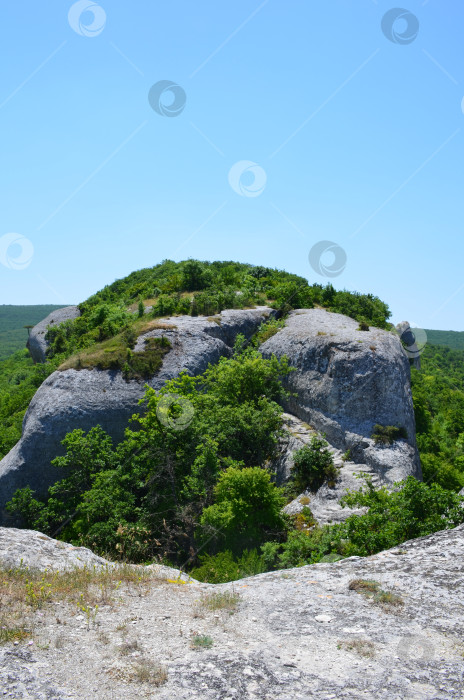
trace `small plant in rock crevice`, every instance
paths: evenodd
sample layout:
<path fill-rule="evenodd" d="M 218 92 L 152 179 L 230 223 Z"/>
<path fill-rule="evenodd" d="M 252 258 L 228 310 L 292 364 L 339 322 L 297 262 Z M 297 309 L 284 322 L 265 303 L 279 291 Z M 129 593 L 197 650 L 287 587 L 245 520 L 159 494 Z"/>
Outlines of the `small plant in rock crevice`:
<path fill-rule="evenodd" d="M 213 645 L 213 640 L 210 636 L 206 635 L 195 635 L 191 641 L 191 647 L 196 650 L 205 649 L 210 649 Z"/>
<path fill-rule="evenodd" d="M 391 445 L 395 441 L 401 439 L 407 439 L 408 436 L 405 427 L 389 426 L 383 426 L 379 424 L 375 424 L 373 428 L 372 436 L 371 436 L 375 444 Z"/>
<path fill-rule="evenodd" d="M 349 584 L 348 588 L 362 594 L 366 597 L 372 599 L 373 602 L 387 608 L 403 606 L 404 602 L 400 596 L 389 591 L 384 591 L 381 587 L 380 583 L 374 580 L 354 579 Z"/>
<path fill-rule="evenodd" d="M 235 611 L 240 600 L 240 595 L 233 590 L 231 591 L 227 591 L 208 594 L 202 597 L 199 603 L 200 607 L 210 611 L 227 610 L 232 612 Z"/>

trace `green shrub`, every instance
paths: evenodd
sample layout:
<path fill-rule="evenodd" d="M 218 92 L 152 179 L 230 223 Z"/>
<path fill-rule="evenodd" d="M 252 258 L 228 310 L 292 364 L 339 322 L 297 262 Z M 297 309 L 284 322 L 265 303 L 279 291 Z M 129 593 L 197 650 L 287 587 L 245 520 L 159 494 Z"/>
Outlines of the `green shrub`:
<path fill-rule="evenodd" d="M 340 503 L 351 508 L 367 508 L 368 512 L 363 515 L 351 515 L 343 523 L 314 528 L 307 532 L 290 531 L 285 542 L 266 542 L 261 549 L 263 559 L 268 569 L 283 569 L 326 561 L 328 556 L 337 555 L 341 557 L 356 556 L 368 556 L 396 546 L 408 540 L 434 533 L 439 530 L 453 528 L 464 522 L 464 498 L 435 484 L 429 485 L 410 477 L 394 485 L 396 490 L 390 491 L 384 487 L 376 490 L 369 479 L 361 490 L 348 493 Z"/>
<path fill-rule="evenodd" d="M 405 427 L 387 426 L 383 426 L 379 424 L 375 424 L 373 428 L 372 438 L 374 439 L 375 444 L 382 444 L 391 445 L 395 441 L 401 439 L 407 439 L 407 433 Z"/>
<path fill-rule="evenodd" d="M 280 512 L 286 501 L 282 493 L 270 479 L 270 473 L 260 467 L 242 468 L 230 467 L 221 474 L 214 489 L 214 504 L 204 509 L 200 519 L 200 527 L 197 534 L 200 542 L 209 542 L 209 548 L 219 547 L 240 553 L 245 548 L 257 547 L 269 538 L 270 534 L 278 535 L 285 530 L 286 520 Z"/>
<path fill-rule="evenodd" d="M 253 576 L 268 570 L 265 560 L 260 556 L 256 549 L 248 551 L 246 549 L 241 556 L 235 557 L 231 551 L 227 550 L 214 555 L 205 554 L 199 556 L 200 564 L 194 568 L 189 572 L 191 576 L 197 580 L 215 584 L 224 583 L 237 580 L 249 576 Z"/>
<path fill-rule="evenodd" d="M 334 465 L 331 453 L 327 450 L 328 443 L 323 439 L 313 436 L 309 445 L 306 445 L 293 454 L 293 465 L 291 473 L 291 482 L 292 488 L 297 494 L 307 489 L 316 492 L 325 481 L 335 481 L 338 475 L 338 471 Z"/>
<path fill-rule="evenodd" d="M 253 342 L 254 346 L 258 346 L 262 344 L 267 340 L 274 335 L 281 329 L 285 326 L 285 321 L 282 317 L 279 320 L 275 319 L 271 319 L 260 326 L 257 332 L 254 337 Z"/>

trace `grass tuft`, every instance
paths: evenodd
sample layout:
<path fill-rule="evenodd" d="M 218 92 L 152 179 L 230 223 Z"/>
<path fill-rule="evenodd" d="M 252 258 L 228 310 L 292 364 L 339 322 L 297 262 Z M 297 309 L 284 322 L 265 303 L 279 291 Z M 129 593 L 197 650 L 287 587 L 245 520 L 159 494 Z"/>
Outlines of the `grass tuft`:
<path fill-rule="evenodd" d="M 372 599 L 374 603 L 378 604 L 388 609 L 390 607 L 398 607 L 404 605 L 404 602 L 400 596 L 389 591 L 382 590 L 379 582 L 372 580 L 355 579 L 350 582 L 348 588 L 364 595 L 367 597 Z"/>
<path fill-rule="evenodd" d="M 192 639 L 191 643 L 191 647 L 196 650 L 203 649 L 210 649 L 213 645 L 213 639 L 206 635 L 195 635 Z"/>
<path fill-rule="evenodd" d="M 369 640 L 353 639 L 354 640 L 340 641 L 338 642 L 337 647 L 339 649 L 343 649 L 352 652 L 356 653 L 361 656 L 368 658 L 372 658 L 375 654 L 375 646 L 373 642 Z"/>
<path fill-rule="evenodd" d="M 234 591 L 223 591 L 225 592 L 220 592 L 208 594 L 202 597 L 200 601 L 200 606 L 205 609 L 210 611 L 223 610 L 235 611 L 240 600 L 240 595 Z"/>

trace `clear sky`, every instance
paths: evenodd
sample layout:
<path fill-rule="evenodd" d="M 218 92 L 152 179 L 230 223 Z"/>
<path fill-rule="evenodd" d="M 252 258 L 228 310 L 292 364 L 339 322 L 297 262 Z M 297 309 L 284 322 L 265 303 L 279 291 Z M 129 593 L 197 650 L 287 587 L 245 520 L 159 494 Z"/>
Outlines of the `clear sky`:
<path fill-rule="evenodd" d="M 376 294 L 390 305 L 395 323 L 404 319 L 424 328 L 464 330 L 463 227 L 464 62 L 463 57 L 464 4 L 458 0 L 406 0 L 404 11 L 391 14 L 392 4 L 383 0 L 252 0 L 216 1 L 92 0 L 18 0 L 2 4 L 0 110 L 1 167 L 0 250 L 0 304 L 77 303 L 116 278 L 166 259 L 236 260 L 281 268 L 325 284 L 324 269 L 333 259 L 328 251 L 318 272 L 309 265 L 308 253 L 320 241 L 331 241 L 346 253 L 345 270 L 331 279 L 335 287 Z"/>

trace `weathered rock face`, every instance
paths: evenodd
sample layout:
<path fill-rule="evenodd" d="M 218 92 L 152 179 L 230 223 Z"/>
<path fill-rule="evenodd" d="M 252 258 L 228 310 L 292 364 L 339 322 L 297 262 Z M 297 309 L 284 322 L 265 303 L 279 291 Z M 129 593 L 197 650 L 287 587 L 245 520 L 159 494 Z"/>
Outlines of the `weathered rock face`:
<path fill-rule="evenodd" d="M 27 343 L 27 347 L 34 361 L 40 363 L 45 363 L 48 344 L 45 338 L 48 326 L 57 326 L 68 320 L 73 320 L 81 315 L 78 306 L 69 306 L 54 311 L 32 328 Z"/>
<path fill-rule="evenodd" d="M 361 487 L 360 476 L 367 474 L 375 486 L 381 485 L 378 473 L 369 464 L 360 464 L 345 458 L 342 451 L 328 444 L 327 450 L 331 453 L 334 465 L 338 468 L 338 478 L 331 484 L 325 483 L 315 492 L 305 491 L 288 504 L 284 509 L 286 513 L 293 515 L 302 511 L 305 505 L 309 507 L 316 522 L 320 525 L 335 523 L 343 521 L 352 514 L 362 514 L 365 509 L 359 509 L 343 508 L 340 504 L 340 499 L 349 490 L 357 490 Z M 312 429 L 305 423 L 291 415 L 283 413 L 285 435 L 280 442 L 280 449 L 276 460 L 272 463 L 271 468 L 275 472 L 277 484 L 284 484 L 291 476 L 293 465 L 293 455 L 300 449 L 311 442 L 313 436 L 321 437 L 320 433 Z"/>
<path fill-rule="evenodd" d="M 359 331 L 357 322 L 350 318 L 320 309 L 291 311 L 284 328 L 261 345 L 261 351 L 265 356 L 286 354 L 297 371 L 291 373 L 286 381 L 287 388 L 295 394 L 285 404 L 285 409 L 327 436 L 327 440 L 334 446 L 343 451 L 350 449 L 351 457 L 356 463 L 369 465 L 387 483 L 403 479 L 411 474 L 421 479 L 420 462 L 415 440 L 415 424 L 411 391 L 409 361 L 396 334 L 374 328 L 367 331 Z M 409 438 L 396 441 L 390 446 L 376 446 L 371 438 L 373 427 L 376 423 L 386 426 L 392 425 L 405 428 Z"/>
<path fill-rule="evenodd" d="M 222 355 L 231 355 L 231 348 L 238 333 L 242 333 L 248 339 L 271 312 L 266 306 L 250 310 L 225 310 L 212 321 L 204 317 L 175 317 L 163 320 L 164 329 L 155 329 L 139 337 L 134 352 L 142 351 L 145 338 L 166 336 L 173 347 L 165 356 L 161 370 L 148 381 L 125 380 L 119 371 L 77 370 L 56 371 L 46 379 L 35 395 L 25 415 L 21 440 L 0 463 L 0 524 L 14 524 L 3 507 L 17 489 L 28 485 L 39 494 L 45 493 L 48 487 L 63 476 L 61 471 L 51 466 L 50 461 L 64 451 L 61 443 L 67 432 L 77 428 L 87 430 L 98 424 L 117 441 L 121 440 L 130 417 L 140 409 L 138 403 L 145 393 L 145 384 L 159 390 L 166 381 L 176 376 L 183 370 L 192 375 L 201 374 L 210 363 L 216 363 Z"/>
<path fill-rule="evenodd" d="M 464 696 L 463 650 L 464 621 L 462 564 L 464 557 L 464 526 L 411 541 L 371 557 L 353 557 L 331 564 L 326 563 L 267 573 L 217 587 L 209 584 L 175 585 L 154 579 L 142 590 L 119 588 L 113 604 L 102 606 L 89 630 L 82 615 L 76 615 L 76 605 L 65 601 L 46 604 L 37 612 L 28 608 L 34 643 L 0 645 L 0 689 L 14 697 L 88 700 L 91 696 L 103 700 L 122 698 L 138 700 L 144 694 L 165 700 L 179 697 L 206 700 L 247 699 L 264 700 L 351 699 L 384 700 L 461 700 Z M 67 547 L 38 533 L 27 531 L 30 555 L 21 530 L 0 530 L 0 564 L 9 567 L 38 564 L 39 568 L 67 569 L 76 562 L 76 555 L 93 565 L 92 552 Z M 375 580 L 383 590 L 401 598 L 397 605 L 377 602 L 348 587 L 354 579 Z M 148 669 L 159 662 L 166 668 L 166 682 L 159 687 L 131 682 L 137 662 L 144 659 Z M 233 591 L 237 597 L 236 611 L 210 610 L 201 604 L 202 596 Z M 210 635 L 214 645 L 209 649 L 192 649 L 193 635 Z M 130 643 L 138 655 L 126 655 Z M 42 561 L 34 555 L 47 549 Z"/>

